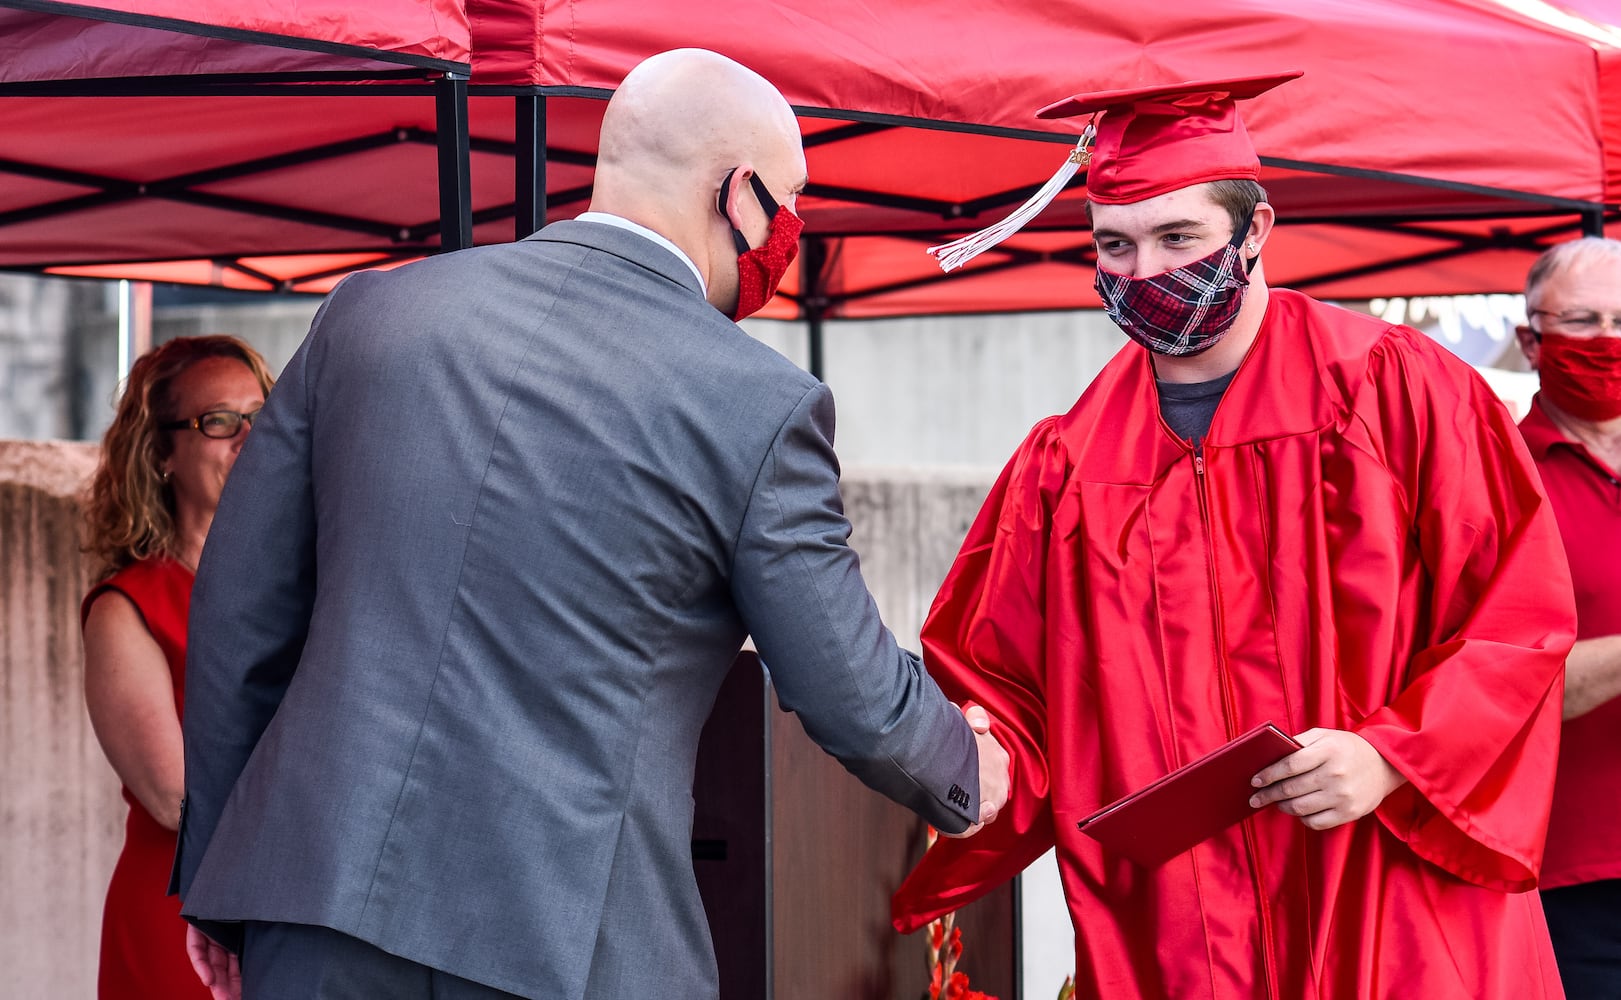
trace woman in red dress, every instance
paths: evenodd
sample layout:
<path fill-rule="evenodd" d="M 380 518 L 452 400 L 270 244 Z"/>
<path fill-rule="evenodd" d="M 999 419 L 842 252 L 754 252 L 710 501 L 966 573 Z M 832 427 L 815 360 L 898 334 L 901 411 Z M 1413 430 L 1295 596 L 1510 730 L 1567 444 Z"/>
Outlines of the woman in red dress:
<path fill-rule="evenodd" d="M 193 573 L 228 473 L 273 380 L 261 356 L 235 337 L 209 336 L 170 340 L 136 361 L 108 432 L 86 505 L 87 549 L 99 562 L 98 582 L 84 598 L 85 696 L 94 730 L 122 785 L 130 807 L 124 847 L 114 870 L 103 915 L 98 993 L 101 1000 L 206 1000 L 209 994 L 190 965 L 178 899 L 166 894 L 183 791 L 181 718 L 187 621 Z"/>

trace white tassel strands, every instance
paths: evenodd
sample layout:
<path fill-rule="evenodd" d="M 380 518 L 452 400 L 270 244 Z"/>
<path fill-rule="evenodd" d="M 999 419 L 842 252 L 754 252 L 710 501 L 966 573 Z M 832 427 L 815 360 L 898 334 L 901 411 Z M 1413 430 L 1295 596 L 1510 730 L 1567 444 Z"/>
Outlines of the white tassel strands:
<path fill-rule="evenodd" d="M 948 243 L 928 248 L 926 252 L 937 258 L 943 271 L 950 272 L 1009 238 L 1043 210 L 1061 193 L 1076 173 L 1090 161 L 1091 143 L 1096 129 L 1088 123 L 1079 141 L 1060 168 L 1046 184 L 1014 212 L 996 224 Z"/>

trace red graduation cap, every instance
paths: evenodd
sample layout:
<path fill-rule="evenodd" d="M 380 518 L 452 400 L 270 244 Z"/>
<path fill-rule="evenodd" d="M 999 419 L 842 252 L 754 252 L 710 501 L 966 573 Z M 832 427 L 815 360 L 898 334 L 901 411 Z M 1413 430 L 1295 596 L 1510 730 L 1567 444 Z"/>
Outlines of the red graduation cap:
<path fill-rule="evenodd" d="M 1278 74 L 1164 84 L 1076 95 L 1038 111 L 1041 118 L 1067 118 L 1090 114 L 1094 116 L 1059 172 L 1033 197 L 1003 221 L 977 233 L 928 250 L 948 272 L 1008 238 L 1050 203 L 1080 168 L 1086 166 L 1088 199 L 1101 204 L 1133 203 L 1198 183 L 1223 179 L 1259 179 L 1259 160 L 1235 105 L 1302 75 L 1300 70 Z"/>
<path fill-rule="evenodd" d="M 1087 175 L 1088 198 L 1097 203 L 1114 204 L 1136 202 L 1194 184 L 1223 179 L 1259 179 L 1259 161 L 1235 102 L 1250 99 L 1303 74 L 1298 72 L 1143 87 L 1075 96 L 1041 109 L 1037 117 L 1053 119 L 1101 112 Z"/>

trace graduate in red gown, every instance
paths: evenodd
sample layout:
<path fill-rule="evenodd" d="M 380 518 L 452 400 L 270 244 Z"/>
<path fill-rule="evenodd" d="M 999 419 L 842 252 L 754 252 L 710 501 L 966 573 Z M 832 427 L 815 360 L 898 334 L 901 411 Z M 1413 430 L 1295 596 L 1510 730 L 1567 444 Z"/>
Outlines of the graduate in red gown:
<path fill-rule="evenodd" d="M 896 927 L 907 931 L 992 889 L 1055 845 L 1076 939 L 1076 996 L 1109 998 L 1530 1000 L 1563 996 L 1535 888 L 1550 805 L 1561 715 L 1562 667 L 1575 627 L 1569 571 L 1548 502 L 1511 418 L 1480 377 L 1420 333 L 1267 286 L 1261 260 L 1274 220 L 1236 104 L 1290 78 L 1272 76 L 1072 98 L 1043 112 L 1053 117 L 1100 112 L 1088 177 L 1101 298 L 1130 339 L 1069 412 L 1037 424 L 994 486 L 934 604 L 922 636 L 930 671 L 954 700 L 984 704 L 1013 760 L 1010 802 L 976 838 L 934 846 L 894 897 Z M 1076 830 L 1080 819 L 1267 720 L 1296 736 L 1305 747 L 1258 775 L 1253 817 L 1150 869 L 1111 852 Z"/>

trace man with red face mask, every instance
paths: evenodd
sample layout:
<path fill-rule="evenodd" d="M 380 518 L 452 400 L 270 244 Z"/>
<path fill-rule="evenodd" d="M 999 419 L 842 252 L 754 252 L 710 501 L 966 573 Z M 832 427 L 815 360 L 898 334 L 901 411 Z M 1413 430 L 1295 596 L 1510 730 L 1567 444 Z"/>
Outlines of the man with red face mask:
<path fill-rule="evenodd" d="M 1558 245 L 1541 255 L 1528 273 L 1525 293 L 1528 322 L 1517 331 L 1523 352 L 1540 375 L 1541 389 L 1519 427 L 1536 462 L 1565 540 L 1576 595 L 1578 638 L 1565 665 L 1564 722 L 1542 880 L 1542 897 L 1562 978 L 1570 997 L 1621 997 L 1621 742 L 1621 570 L 1621 353 L 1621 241 L 1590 237 Z"/>
<path fill-rule="evenodd" d="M 1553 515 L 1510 416 L 1477 374 L 1420 333 L 1267 286 L 1262 260 L 1275 223 L 1237 105 L 1298 74 L 1083 94 L 1046 109 L 1047 117 L 1094 116 L 1065 171 L 1084 168 L 1098 258 L 1096 287 L 1110 315 L 1131 339 L 1067 413 L 1039 422 L 1000 476 L 945 581 L 924 627 L 925 658 L 950 697 L 989 708 L 1013 762 L 1013 792 L 1000 820 L 973 839 L 934 846 L 894 897 L 896 925 L 907 931 L 1009 879 L 1054 845 L 1076 936 L 1076 996 L 1114 1000 L 1412 1000 L 1527 1000 L 1562 996 L 1536 893 L 1558 736 L 1562 664 L 1575 630 L 1569 578 Z M 1236 776 L 1223 792 L 1246 817 L 1162 861 L 1104 845 L 1078 828 L 1092 813 L 1269 721 L 1303 745 Z M 1003 225 L 938 250 L 954 265 L 1040 209 L 1039 197 Z M 1205 816 L 1161 812 L 1147 832 L 1200 824 Z"/>
<path fill-rule="evenodd" d="M 629 74 L 605 109 L 591 211 L 512 244 L 477 248 L 346 279 L 331 295 L 264 408 L 221 501 L 193 590 L 184 725 L 186 795 L 174 881 L 205 978 L 224 996 L 239 984 L 256 1000 L 540 997 L 555 1000 L 714 999 L 719 980 L 691 854 L 694 768 L 700 733 L 745 636 L 753 636 L 781 705 L 856 776 L 952 835 L 974 831 L 1006 799 L 1007 761 L 977 708 L 967 720 L 883 625 L 847 542 L 828 388 L 731 322 L 765 304 L 792 258 L 800 225 L 791 208 L 807 177 L 797 120 L 784 98 L 761 76 L 710 51 L 682 50 L 651 57 Z"/>

